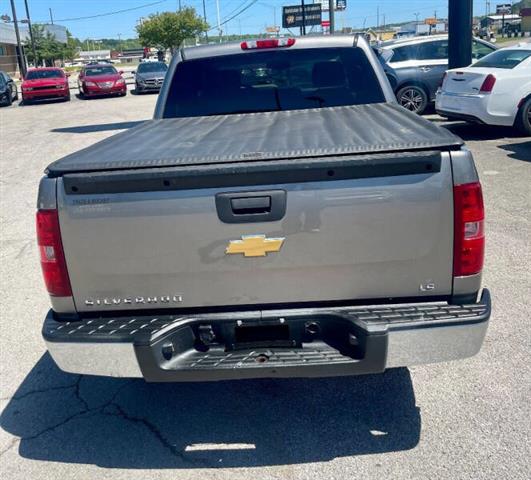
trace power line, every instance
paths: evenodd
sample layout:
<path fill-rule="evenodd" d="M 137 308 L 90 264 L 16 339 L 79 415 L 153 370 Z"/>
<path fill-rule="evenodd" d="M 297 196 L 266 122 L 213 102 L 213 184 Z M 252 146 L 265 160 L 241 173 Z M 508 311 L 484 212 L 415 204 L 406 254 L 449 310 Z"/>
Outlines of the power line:
<path fill-rule="evenodd" d="M 250 3 L 239 11 L 230 17 L 220 23 L 219 26 L 222 26 L 226 24 L 243 13 L 256 3 L 259 0 L 251 0 L 251 3 Z M 218 27 L 216 25 L 216 27 L 209 30 L 210 31 L 214 30 Z M 248 0 L 246 0 L 241 4 L 243 5 Z"/>
<path fill-rule="evenodd" d="M 91 19 L 97 18 L 124 13 L 164 3 L 166 3 L 170 0 L 159 0 L 154 2 L 153 2 L 134 7 L 132 7 L 125 9 L 114 11 L 98 14 L 88 16 L 68 18 L 64 19 L 56 19 L 55 22 L 70 22 Z M 47 23 L 47 21 L 42 22 L 37 23 Z"/>

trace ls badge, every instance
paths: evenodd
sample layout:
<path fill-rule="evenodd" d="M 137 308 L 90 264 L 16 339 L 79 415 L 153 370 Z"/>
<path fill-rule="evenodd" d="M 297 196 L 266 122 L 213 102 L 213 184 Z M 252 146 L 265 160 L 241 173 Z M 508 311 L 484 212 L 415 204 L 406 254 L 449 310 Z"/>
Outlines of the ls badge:
<path fill-rule="evenodd" d="M 229 255 L 234 254 L 242 254 L 246 257 L 261 257 L 266 256 L 267 253 L 278 252 L 281 248 L 285 239 L 286 238 L 268 238 L 264 235 L 249 235 L 247 236 L 242 236 L 240 240 L 233 240 L 229 241 L 229 245 L 226 249 L 225 253 Z"/>

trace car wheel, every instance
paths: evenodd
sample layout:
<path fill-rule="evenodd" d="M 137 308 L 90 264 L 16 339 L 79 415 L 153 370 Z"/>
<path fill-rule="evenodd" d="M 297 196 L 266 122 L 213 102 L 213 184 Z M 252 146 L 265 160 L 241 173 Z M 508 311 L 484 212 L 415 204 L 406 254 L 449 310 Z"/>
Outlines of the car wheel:
<path fill-rule="evenodd" d="M 428 97 L 426 93 L 423 88 L 415 85 L 409 85 L 411 86 L 406 86 L 399 89 L 396 95 L 399 104 L 408 110 L 418 114 L 422 114 L 426 108 L 428 103 Z"/>
<path fill-rule="evenodd" d="M 520 108 L 517 114 L 515 125 L 522 133 L 526 134 L 531 135 L 531 98 L 529 98 Z"/>
<path fill-rule="evenodd" d="M 12 100 L 10 91 L 8 90 L 4 96 L 2 103 L 5 106 L 9 106 L 12 104 Z"/>
<path fill-rule="evenodd" d="M 13 98 L 14 101 L 18 101 L 19 97 L 18 95 L 18 91 L 15 87 L 15 94 Z"/>
<path fill-rule="evenodd" d="M 68 95 L 64 97 L 64 101 L 67 102 L 71 100 L 71 97 L 70 92 Z"/>

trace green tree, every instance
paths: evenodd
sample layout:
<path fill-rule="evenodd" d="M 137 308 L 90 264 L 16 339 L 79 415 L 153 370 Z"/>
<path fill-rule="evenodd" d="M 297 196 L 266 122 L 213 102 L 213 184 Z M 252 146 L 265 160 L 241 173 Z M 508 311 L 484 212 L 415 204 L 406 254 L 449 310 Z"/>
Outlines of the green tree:
<path fill-rule="evenodd" d="M 67 43 L 63 47 L 63 54 L 62 59 L 71 61 L 75 59 L 77 56 L 80 49 L 80 42 L 77 38 L 73 37 L 67 29 Z"/>
<path fill-rule="evenodd" d="M 169 49 L 173 53 L 174 49 L 179 47 L 186 39 L 193 38 L 208 30 L 209 26 L 196 12 L 194 8 L 188 7 L 178 12 L 165 12 L 152 15 L 136 27 L 140 42 L 145 47 L 154 47 L 163 50 Z"/>
<path fill-rule="evenodd" d="M 36 58 L 34 58 L 30 39 L 25 43 L 25 49 L 28 60 L 35 65 L 39 65 L 44 62 L 46 66 L 52 66 L 56 60 L 64 61 L 73 59 L 76 55 L 78 47 L 77 48 L 78 41 L 67 30 L 67 44 L 57 41 L 54 35 L 46 31 L 42 25 L 32 25 L 32 31 L 35 44 L 35 48 Z"/>

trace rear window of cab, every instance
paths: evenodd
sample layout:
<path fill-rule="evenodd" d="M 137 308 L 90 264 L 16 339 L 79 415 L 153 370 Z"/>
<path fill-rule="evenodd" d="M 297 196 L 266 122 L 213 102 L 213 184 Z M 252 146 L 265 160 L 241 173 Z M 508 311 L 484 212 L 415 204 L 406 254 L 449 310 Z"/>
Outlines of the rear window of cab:
<path fill-rule="evenodd" d="M 316 48 L 285 50 L 271 50 L 189 60 L 178 64 L 170 86 L 164 117 L 184 117 L 304 109 L 385 102 L 385 97 L 373 67 L 362 49 L 354 47 Z"/>

